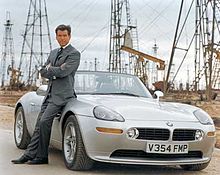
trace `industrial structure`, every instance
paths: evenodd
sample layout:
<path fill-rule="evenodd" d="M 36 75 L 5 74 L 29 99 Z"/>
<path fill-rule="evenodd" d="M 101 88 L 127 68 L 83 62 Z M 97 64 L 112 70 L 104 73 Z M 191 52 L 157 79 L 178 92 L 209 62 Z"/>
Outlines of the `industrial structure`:
<path fill-rule="evenodd" d="M 6 23 L 4 24 L 5 28 L 5 32 L 3 40 L 3 48 L 1 64 L 2 75 L 1 82 L 1 86 L 3 87 L 5 86 L 6 74 L 10 76 L 8 84 L 6 89 L 21 89 L 21 87 L 31 87 L 36 85 L 37 80 L 39 80 L 39 73 L 37 68 L 41 65 L 43 65 L 52 49 L 48 20 L 46 4 L 46 0 L 30 0 L 30 4 L 29 4 L 27 20 L 25 26 L 25 30 L 22 35 L 23 39 L 20 58 L 18 67 L 16 69 L 14 58 L 14 49 L 12 33 L 12 25 L 10 18 L 10 14 L 11 13 L 7 12 Z"/>
<path fill-rule="evenodd" d="M 18 73 L 15 68 L 14 49 L 14 45 L 12 32 L 12 28 L 13 24 L 11 23 L 10 12 L 6 12 L 6 21 L 4 25 L 5 26 L 5 30 L 3 40 L 3 46 L 1 64 L 1 83 L 1 87 L 8 86 L 8 87 L 12 86 L 17 83 L 15 80 L 17 78 L 15 78 Z M 7 81 L 9 78 L 9 80 L 6 84 L 6 79 Z"/>
<path fill-rule="evenodd" d="M 109 56 L 109 71 L 122 73 L 123 72 L 129 71 L 129 73 L 134 73 L 132 72 L 133 70 L 135 65 L 135 59 L 133 55 L 129 55 L 129 58 L 126 58 L 126 59 L 122 57 L 122 52 L 121 47 L 124 43 L 126 37 L 127 39 L 127 45 L 130 45 L 130 47 L 138 49 L 139 45 L 138 46 L 137 26 L 132 24 L 130 12 L 130 8 L 129 1 L 127 0 L 112 0 L 111 3 L 111 14 L 110 35 Z"/>
<path fill-rule="evenodd" d="M 210 100 L 212 97 L 212 90 L 220 88 L 220 35 L 220 28 L 219 24 L 220 18 L 220 0 L 211 0 L 192 1 L 187 13 L 186 17 L 180 30 L 179 31 L 184 0 L 181 1 L 181 2 L 177 25 L 172 48 L 166 80 L 166 85 L 173 83 L 182 65 L 189 53 L 190 49 L 194 46 L 194 80 L 190 87 L 194 91 L 196 92 L 201 89 L 200 84 L 205 82 L 207 99 Z M 179 40 L 183 32 L 182 32 L 186 24 L 187 20 L 189 20 L 189 14 L 193 11 L 193 7 L 195 7 L 195 29 L 191 39 L 188 46 L 184 48 L 179 47 Z M 175 52 L 176 48 L 185 52 L 180 64 L 173 78 L 171 80 L 169 75 L 171 67 L 174 61 Z M 170 90 L 167 85 L 165 91 Z"/>
<path fill-rule="evenodd" d="M 155 62 L 159 63 L 158 69 L 164 70 L 165 65 L 163 60 L 157 58 L 148 54 L 139 51 L 138 36 L 137 25 L 135 25 L 131 18 L 129 0 L 111 0 L 111 13 L 110 36 L 109 59 L 109 71 L 114 72 L 126 73 L 130 73 L 136 75 L 143 81 L 145 85 L 148 85 L 147 66 L 146 66 L 149 60 Z"/>
<path fill-rule="evenodd" d="M 38 71 L 37 67 L 44 64 L 49 54 L 52 49 L 51 40 L 49 29 L 48 17 L 47 12 L 46 4 L 46 0 L 30 0 L 27 19 L 25 26 L 25 30 L 23 34 L 23 42 L 21 52 L 20 60 L 18 69 L 22 71 L 22 75 L 25 82 L 27 86 L 33 86 L 35 85 L 38 78 Z"/>

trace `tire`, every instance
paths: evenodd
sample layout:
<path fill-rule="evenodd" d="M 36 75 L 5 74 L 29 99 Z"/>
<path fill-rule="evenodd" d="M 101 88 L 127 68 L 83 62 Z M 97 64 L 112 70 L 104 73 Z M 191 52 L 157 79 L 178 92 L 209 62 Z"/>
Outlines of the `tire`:
<path fill-rule="evenodd" d="M 204 169 L 209 165 L 210 161 L 209 162 L 200 164 L 185 165 L 181 165 L 182 168 L 187 171 L 200 171 Z"/>
<path fill-rule="evenodd" d="M 16 112 L 15 116 L 14 129 L 14 137 L 16 146 L 20 149 L 26 149 L 28 145 L 30 142 L 30 135 L 27 129 L 27 128 L 24 112 L 22 107 L 19 107 Z"/>
<path fill-rule="evenodd" d="M 74 118 L 76 117 L 72 115 L 70 116 L 69 116 L 64 125 L 63 129 L 62 146 L 64 161 L 67 168 L 71 170 L 88 170 L 92 168 L 94 161 L 89 158 L 86 152 L 83 142 L 79 126 L 76 118 Z"/>

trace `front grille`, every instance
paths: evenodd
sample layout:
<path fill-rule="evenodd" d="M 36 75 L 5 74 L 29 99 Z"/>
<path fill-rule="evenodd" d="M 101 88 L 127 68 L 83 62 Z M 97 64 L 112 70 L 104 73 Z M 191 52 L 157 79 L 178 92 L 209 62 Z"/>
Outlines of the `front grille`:
<path fill-rule="evenodd" d="M 110 157 L 113 158 L 144 158 L 151 159 L 164 160 L 168 159 L 169 160 L 183 158 L 181 159 L 188 158 L 202 158 L 202 156 L 203 156 L 201 151 L 189 151 L 188 153 L 180 154 L 167 154 L 149 153 L 144 152 L 146 151 L 140 150 L 117 150 L 113 152 Z"/>
<path fill-rule="evenodd" d="M 175 141 L 191 141 L 195 140 L 195 136 L 196 130 L 182 129 L 175 129 L 173 133 L 173 137 L 172 140 Z"/>
<path fill-rule="evenodd" d="M 138 135 L 137 139 L 150 140 L 168 140 L 170 136 L 170 131 L 168 129 L 164 129 L 150 128 L 137 128 L 137 129 L 139 132 L 139 137 Z"/>

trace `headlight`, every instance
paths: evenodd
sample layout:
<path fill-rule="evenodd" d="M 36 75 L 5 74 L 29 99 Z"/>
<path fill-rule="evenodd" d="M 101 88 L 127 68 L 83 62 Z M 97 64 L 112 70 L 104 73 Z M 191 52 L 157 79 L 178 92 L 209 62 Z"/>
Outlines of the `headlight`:
<path fill-rule="evenodd" d="M 194 114 L 196 117 L 200 122 L 201 123 L 205 125 L 213 125 L 213 121 L 209 115 L 204 111 L 200 109 L 195 111 L 194 110 Z"/>
<path fill-rule="evenodd" d="M 195 135 L 195 140 L 200 141 L 202 140 L 204 135 L 203 131 L 199 130 L 196 130 Z"/>
<path fill-rule="evenodd" d="M 128 138 L 131 138 L 136 139 L 139 135 L 139 131 L 135 128 L 130 128 L 127 132 L 127 133 Z"/>
<path fill-rule="evenodd" d="M 123 117 L 118 113 L 105 107 L 101 106 L 96 106 L 93 110 L 93 112 L 94 116 L 98 119 L 110 121 L 114 121 L 123 122 L 125 121 Z"/>

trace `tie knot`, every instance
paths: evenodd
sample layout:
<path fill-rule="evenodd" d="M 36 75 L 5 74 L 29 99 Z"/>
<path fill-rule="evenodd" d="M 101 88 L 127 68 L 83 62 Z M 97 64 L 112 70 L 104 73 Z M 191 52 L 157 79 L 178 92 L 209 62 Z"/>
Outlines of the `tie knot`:
<path fill-rule="evenodd" d="M 58 50 L 55 61 L 56 64 L 56 61 L 60 60 L 59 59 L 59 57 L 62 53 L 63 48 L 62 47 Z"/>
<path fill-rule="evenodd" d="M 58 52 L 62 52 L 63 48 L 61 47 Z"/>

